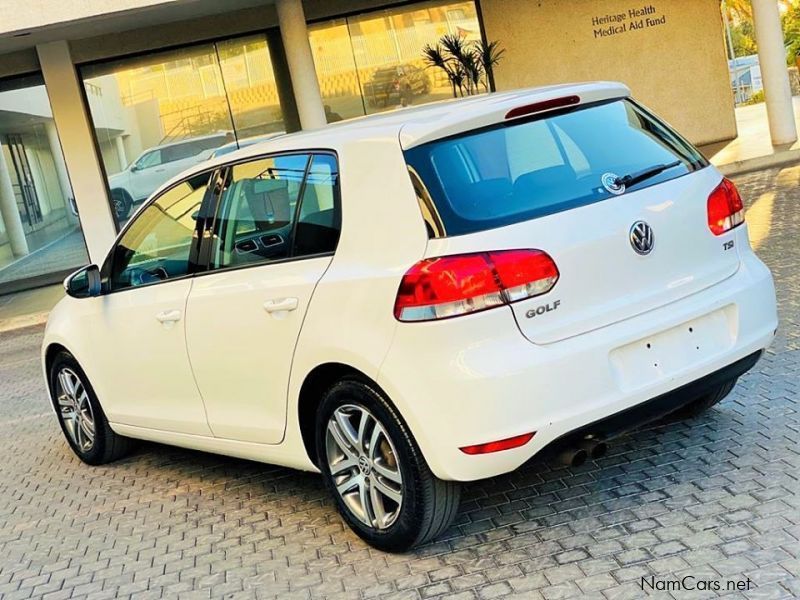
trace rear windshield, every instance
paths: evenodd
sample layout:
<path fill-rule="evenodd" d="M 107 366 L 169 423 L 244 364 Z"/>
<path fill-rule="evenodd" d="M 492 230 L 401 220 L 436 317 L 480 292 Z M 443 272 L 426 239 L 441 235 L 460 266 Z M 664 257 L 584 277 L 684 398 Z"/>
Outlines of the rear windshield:
<path fill-rule="evenodd" d="M 432 236 L 459 235 L 503 226 L 607 199 L 615 195 L 603 186 L 603 176 L 610 173 L 620 177 L 641 172 L 657 165 L 678 164 L 658 174 L 628 186 L 627 190 L 638 190 L 685 175 L 709 164 L 696 149 L 653 115 L 632 101 L 626 99 L 573 108 L 533 119 L 504 123 L 425 144 L 405 152 L 406 160 Z"/>

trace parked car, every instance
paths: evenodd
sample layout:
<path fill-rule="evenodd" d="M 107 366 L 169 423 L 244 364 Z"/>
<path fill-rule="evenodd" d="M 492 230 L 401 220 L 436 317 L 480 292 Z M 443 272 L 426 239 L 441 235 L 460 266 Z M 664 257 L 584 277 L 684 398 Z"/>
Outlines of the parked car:
<path fill-rule="evenodd" d="M 721 401 L 773 340 L 777 325 L 775 292 L 770 272 L 750 248 L 740 194 L 695 148 L 633 99 L 622 84 L 594 83 L 493 94 L 403 110 L 282 137 L 194 167 L 161 188 L 124 228 L 102 264 L 85 267 L 66 279 L 67 296 L 50 312 L 41 355 L 53 406 L 69 445 L 86 464 L 103 464 L 122 457 L 136 438 L 320 472 L 345 522 L 363 539 L 382 550 L 402 551 L 435 538 L 447 529 L 459 509 L 459 483 L 513 471 L 538 453 L 557 449 L 571 465 L 602 454 L 607 442 L 622 432 L 670 413 L 697 414 Z"/>
<path fill-rule="evenodd" d="M 153 147 L 145 151 L 121 172 L 111 175 L 108 179 L 112 205 L 118 221 L 123 221 L 129 214 L 134 204 L 141 203 L 166 181 L 190 167 L 206 160 L 214 149 L 227 143 L 232 137 L 230 133 L 220 132 L 214 134 L 196 137 Z"/>
<path fill-rule="evenodd" d="M 413 96 L 424 95 L 430 92 L 430 80 L 424 70 L 410 64 L 381 68 L 375 71 L 370 80 L 364 84 L 364 94 L 370 106 L 386 106 L 390 104 L 396 104 L 411 105 Z"/>

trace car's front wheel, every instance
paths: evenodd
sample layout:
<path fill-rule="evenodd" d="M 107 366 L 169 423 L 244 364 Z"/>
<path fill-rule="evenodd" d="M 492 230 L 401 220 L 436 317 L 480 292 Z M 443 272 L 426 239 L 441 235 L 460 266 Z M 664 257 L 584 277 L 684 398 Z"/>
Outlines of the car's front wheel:
<path fill-rule="evenodd" d="M 389 552 L 400 552 L 434 539 L 446 530 L 457 514 L 460 496 L 458 483 L 442 481 L 432 474 L 406 425 L 380 391 L 367 383 L 355 380 L 345 380 L 334 385 L 327 393 L 317 414 L 316 435 L 318 465 L 344 519 L 360 537 L 375 547 Z"/>
<path fill-rule="evenodd" d="M 110 427 L 94 391 L 85 374 L 72 355 L 67 352 L 60 352 L 53 361 L 50 370 L 50 388 L 61 428 L 73 452 L 83 461 L 92 465 L 99 465 L 114 461 L 127 454 L 132 444 L 131 440 L 115 433 Z"/>

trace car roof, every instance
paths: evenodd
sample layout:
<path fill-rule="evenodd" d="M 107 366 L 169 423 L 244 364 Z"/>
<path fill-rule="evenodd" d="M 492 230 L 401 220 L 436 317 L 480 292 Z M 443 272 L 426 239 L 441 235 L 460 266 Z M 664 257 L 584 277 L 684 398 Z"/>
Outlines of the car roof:
<path fill-rule="evenodd" d="M 496 92 L 465 98 L 445 100 L 340 121 L 321 128 L 281 135 L 269 140 L 257 143 L 199 164 L 164 184 L 156 193 L 189 176 L 224 165 L 272 153 L 328 149 L 336 151 L 347 145 L 367 138 L 399 141 L 401 148 L 407 149 L 441 138 L 505 121 L 509 110 L 549 100 L 577 96 L 581 105 L 630 96 L 630 89 L 620 82 L 589 82 L 522 89 L 506 92 Z"/>

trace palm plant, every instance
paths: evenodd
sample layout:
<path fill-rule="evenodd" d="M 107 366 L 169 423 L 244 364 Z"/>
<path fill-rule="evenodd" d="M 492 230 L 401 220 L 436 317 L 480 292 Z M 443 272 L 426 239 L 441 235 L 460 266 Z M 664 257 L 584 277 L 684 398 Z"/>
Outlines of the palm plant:
<path fill-rule="evenodd" d="M 487 92 L 489 89 L 489 76 L 493 67 L 498 64 L 504 52 L 496 41 L 488 43 L 478 42 L 467 42 L 461 36 L 454 34 L 445 34 L 434 46 L 426 45 L 423 49 L 423 59 L 429 68 L 438 68 L 444 71 L 452 87 L 454 97 L 472 95 L 479 92 L 481 85 Z"/>
<path fill-rule="evenodd" d="M 498 41 L 487 42 L 482 41 L 477 44 L 477 54 L 478 60 L 486 76 L 484 83 L 486 91 L 488 91 L 489 79 L 493 73 L 493 69 L 500 61 L 506 49 L 500 48 Z"/>
<path fill-rule="evenodd" d="M 436 67 L 442 69 L 447 75 L 452 87 L 454 98 L 456 95 L 457 86 L 454 72 L 450 64 L 450 59 L 445 56 L 445 51 L 438 42 L 434 47 L 428 44 L 423 48 L 423 59 L 428 67 Z"/>

